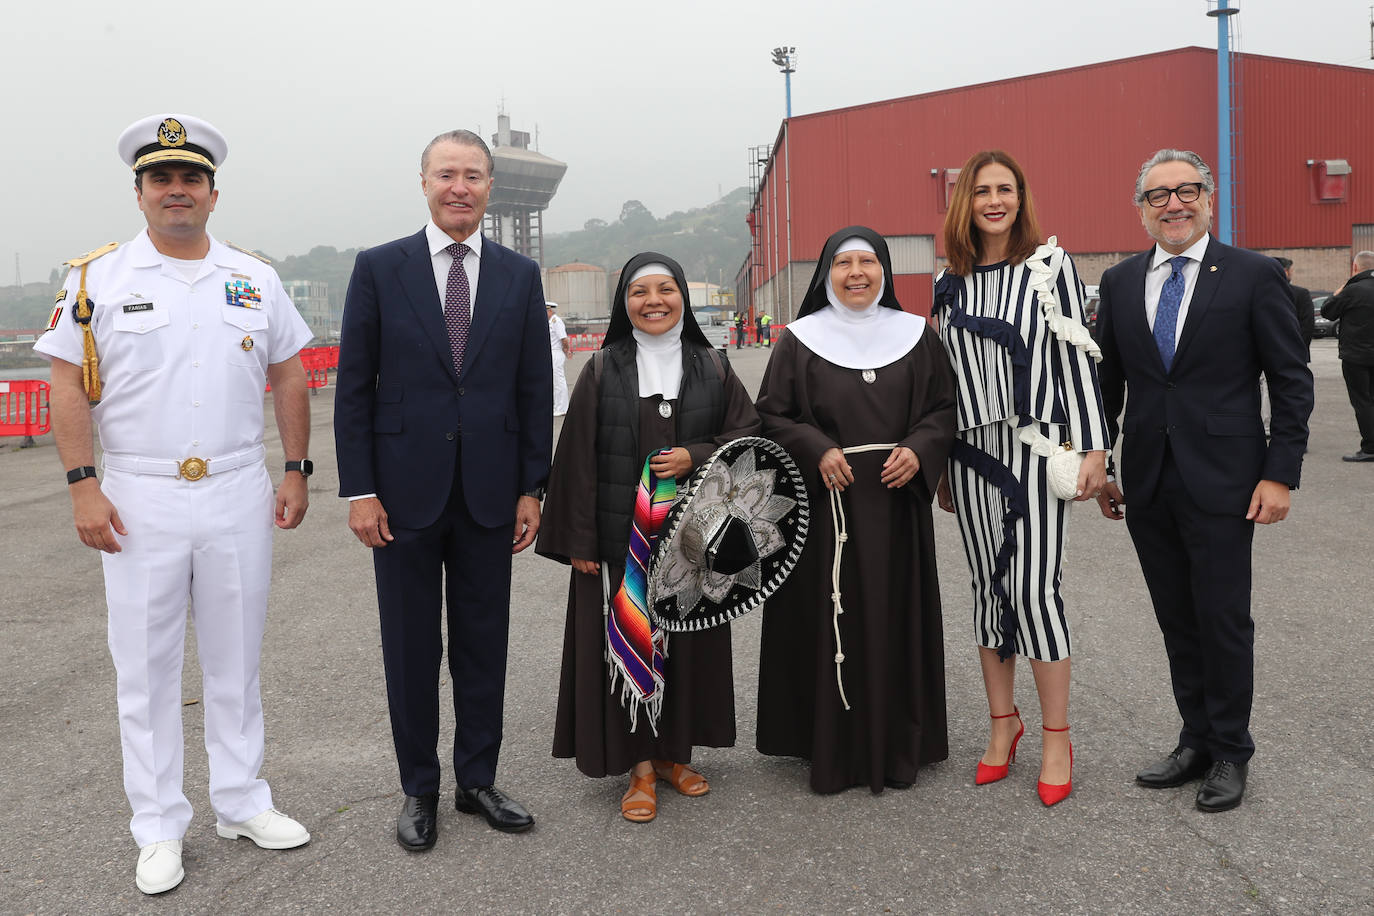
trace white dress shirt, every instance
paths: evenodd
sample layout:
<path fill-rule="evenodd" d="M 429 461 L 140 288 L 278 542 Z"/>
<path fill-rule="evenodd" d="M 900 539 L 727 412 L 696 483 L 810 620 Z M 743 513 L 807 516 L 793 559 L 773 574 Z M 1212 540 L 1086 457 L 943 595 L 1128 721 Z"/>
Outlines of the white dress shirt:
<path fill-rule="evenodd" d="M 455 240 L 437 226 L 432 219 L 426 226 L 426 235 L 431 258 L 440 309 L 443 309 L 449 273 L 454 258 L 445 250 Z M 471 298 L 470 307 L 470 317 L 475 318 L 475 304 L 477 295 L 480 267 L 480 254 L 482 246 L 482 238 L 480 229 L 462 241 L 470 248 L 463 262 L 468 279 Z"/>
<path fill-rule="evenodd" d="M 1152 255 L 1151 264 L 1145 275 L 1145 304 L 1147 321 L 1152 331 L 1162 290 L 1172 271 L 1170 260 L 1175 256 L 1164 250 L 1157 244 Z M 1182 269 L 1186 285 L 1175 325 L 1175 342 L 1181 337 L 1203 258 L 1210 238 L 1210 234 L 1205 234 L 1181 254 L 1188 259 Z"/>

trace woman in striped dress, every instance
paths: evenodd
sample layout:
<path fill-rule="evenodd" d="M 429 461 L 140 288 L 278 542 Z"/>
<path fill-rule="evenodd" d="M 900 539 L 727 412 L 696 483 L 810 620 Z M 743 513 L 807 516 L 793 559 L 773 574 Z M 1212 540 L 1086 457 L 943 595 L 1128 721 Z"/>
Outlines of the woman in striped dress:
<path fill-rule="evenodd" d="M 1082 286 L 1071 259 L 1052 244 L 1042 247 L 1033 205 L 1021 168 L 1003 151 L 986 151 L 974 155 L 959 173 L 942 232 L 949 265 L 936 286 L 935 315 L 958 380 L 958 433 L 947 471 L 936 492 L 941 508 L 956 513 L 972 575 L 976 637 L 991 719 L 991 735 L 975 776 L 979 785 L 1004 779 L 1024 729 L 1013 693 L 1016 654 L 1029 658 L 1041 706 L 1043 753 L 1037 792 L 1046 805 L 1056 804 L 1072 791 L 1072 746 L 1069 739 L 1070 632 L 1060 592 L 1061 566 L 1070 504 L 1050 492 L 1046 458 L 1034 451 L 1027 440 L 1065 444 L 1084 455 L 1074 501 L 1091 500 L 1106 482 L 1107 429 L 1094 360 L 1097 348 L 1082 326 Z"/>

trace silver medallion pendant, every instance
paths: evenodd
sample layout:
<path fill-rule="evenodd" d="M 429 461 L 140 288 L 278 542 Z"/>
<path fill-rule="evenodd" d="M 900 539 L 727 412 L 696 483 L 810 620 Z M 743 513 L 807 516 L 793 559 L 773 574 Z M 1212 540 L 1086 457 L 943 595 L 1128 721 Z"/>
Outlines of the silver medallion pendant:
<path fill-rule="evenodd" d="M 666 419 L 671 417 L 673 413 L 672 405 L 666 401 L 661 401 L 658 407 L 658 411 L 661 417 Z"/>
<path fill-rule="evenodd" d="M 861 376 L 864 382 L 870 384 L 874 384 L 876 380 L 876 372 L 872 369 L 866 369 L 862 371 Z"/>

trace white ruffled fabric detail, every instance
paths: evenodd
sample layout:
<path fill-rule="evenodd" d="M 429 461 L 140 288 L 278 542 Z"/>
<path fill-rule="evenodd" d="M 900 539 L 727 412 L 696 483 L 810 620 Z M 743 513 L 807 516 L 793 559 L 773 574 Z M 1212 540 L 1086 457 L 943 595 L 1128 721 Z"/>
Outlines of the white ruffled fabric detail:
<path fill-rule="evenodd" d="M 1057 279 L 1062 270 L 1064 251 L 1057 247 L 1057 236 L 1052 236 L 1024 262 L 1031 278 L 1029 285 L 1035 292 L 1044 317 L 1052 333 L 1061 340 L 1084 351 L 1096 361 L 1102 361 L 1101 349 L 1082 323 L 1061 311 L 1056 294 Z M 1047 475 L 1050 491 L 1061 500 L 1072 500 L 1077 494 L 1077 483 L 1083 458 L 1082 454 L 1073 450 L 1070 444 L 1056 444 L 1030 425 L 1016 427 L 1016 437 L 1036 454 L 1047 459 Z M 1017 418 L 1009 418 L 1007 422 L 1015 427 Z"/>
<path fill-rule="evenodd" d="M 842 368 L 857 369 L 878 369 L 896 362 L 912 350 L 927 327 L 925 319 L 917 315 L 879 305 L 877 300 L 861 312 L 843 306 L 829 305 L 792 322 L 786 326 L 798 340 L 819 357 Z"/>
<path fill-rule="evenodd" d="M 1057 247 L 1057 236 L 1050 236 L 1046 243 L 1039 246 L 1030 258 L 1024 262 L 1031 277 L 1029 286 L 1034 289 L 1044 317 L 1052 332 L 1058 338 L 1084 351 L 1099 363 L 1103 359 L 1100 348 L 1080 321 L 1062 312 L 1057 299 L 1055 287 L 1062 268 L 1064 251 Z"/>

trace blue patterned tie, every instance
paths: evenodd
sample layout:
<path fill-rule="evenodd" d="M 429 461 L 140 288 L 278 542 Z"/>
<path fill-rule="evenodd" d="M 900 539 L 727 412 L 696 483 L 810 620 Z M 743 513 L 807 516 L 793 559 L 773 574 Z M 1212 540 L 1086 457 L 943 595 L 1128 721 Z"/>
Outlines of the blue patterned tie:
<path fill-rule="evenodd" d="M 1153 334 L 1166 371 L 1170 370 L 1175 352 L 1176 330 L 1178 316 L 1186 285 L 1183 268 L 1189 259 L 1181 255 L 1170 259 L 1172 271 L 1162 288 L 1157 308 L 1153 329 Z"/>

